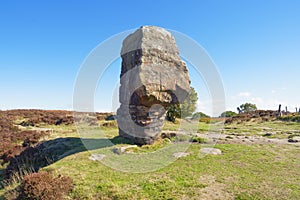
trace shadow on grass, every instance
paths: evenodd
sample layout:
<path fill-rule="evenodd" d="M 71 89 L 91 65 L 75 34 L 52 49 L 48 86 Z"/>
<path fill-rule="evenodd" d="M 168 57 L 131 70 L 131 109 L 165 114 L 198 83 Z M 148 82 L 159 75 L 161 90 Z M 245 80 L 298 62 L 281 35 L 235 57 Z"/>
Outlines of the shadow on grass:
<path fill-rule="evenodd" d="M 29 173 L 37 172 L 41 168 L 49 165 L 67 156 L 81 152 L 89 150 L 94 150 L 109 147 L 115 144 L 131 144 L 131 142 L 121 137 L 118 136 L 111 139 L 94 139 L 69 137 L 67 138 L 59 138 L 43 142 L 34 147 L 29 147 L 27 148 L 17 156 L 11 158 L 9 163 L 5 170 L 0 171 L 3 180 L 6 181 L 16 177 L 21 177 Z"/>
<path fill-rule="evenodd" d="M 2 188 L 4 187 L 2 183 L 3 179 L 3 177 L 4 169 L 0 169 L 0 189 L 4 189 Z M 1 195 L 0 198 L 1 200 Z"/>

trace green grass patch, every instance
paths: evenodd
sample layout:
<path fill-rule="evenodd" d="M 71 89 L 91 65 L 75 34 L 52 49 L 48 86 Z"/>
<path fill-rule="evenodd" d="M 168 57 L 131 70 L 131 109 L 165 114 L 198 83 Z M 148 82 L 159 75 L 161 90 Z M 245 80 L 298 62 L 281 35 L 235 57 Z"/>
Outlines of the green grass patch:
<path fill-rule="evenodd" d="M 56 174 L 60 174 L 71 177 L 74 182 L 74 188 L 70 195 L 70 199 L 203 199 L 208 197 L 204 195 L 213 195 L 217 193 L 220 199 L 300 199 L 300 148 L 294 145 L 274 145 L 269 144 L 261 145 L 218 144 L 214 146 L 222 151 L 222 155 L 207 155 L 203 157 L 199 156 L 200 148 L 207 145 L 204 138 L 193 136 L 180 136 L 171 140 L 180 142 L 174 146 L 168 139 L 160 140 L 153 145 L 145 145 L 141 147 L 131 148 L 122 155 L 115 154 L 111 149 L 128 145 L 131 142 L 117 136 L 119 129 L 111 127 L 81 127 L 79 136 L 74 126 L 52 126 L 54 135 L 48 137 L 53 139 L 59 137 L 65 138 L 72 137 L 72 139 L 63 140 L 62 148 L 55 148 L 50 145 L 59 145 L 48 141 L 49 148 L 54 149 L 54 154 L 61 154 L 61 159 L 42 169 Z M 224 132 L 229 135 L 239 134 L 244 135 L 254 134 L 263 135 L 265 131 L 275 132 L 282 136 L 289 137 L 297 135 L 300 130 L 299 124 L 293 122 L 288 124 L 281 122 L 266 122 L 257 124 L 253 122 L 249 122 L 242 124 L 225 125 Z M 181 152 L 187 148 L 179 141 L 187 141 L 191 139 L 196 143 L 191 143 L 186 151 L 191 155 L 175 160 L 168 165 L 155 171 L 144 173 L 131 173 L 124 171 L 119 171 L 120 168 L 133 171 L 137 168 L 151 169 L 151 165 L 155 167 L 171 156 L 173 152 Z M 206 132 L 211 125 L 204 123 L 195 124 L 187 122 L 183 124 L 174 124 L 166 121 L 164 129 L 169 130 L 187 129 L 194 130 L 195 126 L 197 131 Z M 91 153 L 105 153 L 105 162 L 89 160 Z M 150 159 L 143 159 L 136 156 L 144 153 L 154 153 Z M 0 189 L 0 198 L 4 199 L 4 194 L 9 188 Z M 112 165 L 116 160 L 122 161 L 122 166 Z M 158 151 L 163 148 L 169 148 L 167 152 Z M 86 151 L 84 144 L 90 147 L 90 151 Z M 113 142 L 117 146 L 110 146 Z M 110 163 L 114 168 L 108 167 Z"/>
<path fill-rule="evenodd" d="M 299 170 L 300 164 L 297 160 L 300 150 L 291 146 L 261 145 L 245 146 L 247 145 L 217 145 L 216 148 L 222 149 L 223 154 L 219 156 L 206 156 L 202 158 L 198 157 L 201 146 L 193 143 L 188 150 L 191 155 L 187 157 L 181 158 L 170 165 L 155 172 L 138 174 L 132 173 L 127 173 L 109 168 L 100 162 L 92 161 L 88 159 L 88 152 L 84 152 L 67 157 L 52 165 L 47 168 L 72 177 L 75 181 L 75 186 L 72 196 L 84 199 L 94 198 L 98 195 L 109 198 L 119 198 L 124 199 L 128 198 L 149 199 L 180 199 L 184 197 L 191 198 L 198 196 L 201 197 L 203 190 L 207 187 L 215 187 L 223 192 L 233 195 L 237 199 L 276 199 L 281 198 L 288 199 L 292 197 L 300 197 L 299 182 Z M 212 176 L 211 180 L 203 181 L 203 177 L 208 175 Z"/>

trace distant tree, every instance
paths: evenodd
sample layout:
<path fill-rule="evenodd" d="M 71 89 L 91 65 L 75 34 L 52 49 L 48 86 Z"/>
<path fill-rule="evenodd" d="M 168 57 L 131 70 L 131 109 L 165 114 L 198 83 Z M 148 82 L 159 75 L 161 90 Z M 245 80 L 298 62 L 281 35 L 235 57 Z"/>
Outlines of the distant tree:
<path fill-rule="evenodd" d="M 191 116 L 196 109 L 196 103 L 198 99 L 197 94 L 194 88 L 192 86 L 190 89 L 190 92 L 188 96 L 185 101 L 181 104 L 175 104 L 170 106 L 167 112 L 166 116 L 167 120 L 174 122 L 176 118 L 183 118 L 189 116 Z"/>
<path fill-rule="evenodd" d="M 180 112 L 181 113 L 180 105 L 178 104 L 174 104 L 170 106 L 167 112 L 166 117 L 167 120 L 172 122 L 176 122 L 175 121 L 176 118 L 180 118 L 181 116 Z"/>
<path fill-rule="evenodd" d="M 248 112 L 255 111 L 257 110 L 257 106 L 254 104 L 248 103 L 244 103 L 246 104 L 243 104 L 238 107 L 242 113 Z"/>
<path fill-rule="evenodd" d="M 227 111 L 223 112 L 220 116 L 221 117 L 231 117 L 237 115 L 237 113 L 232 111 Z"/>
<path fill-rule="evenodd" d="M 192 119 L 209 118 L 210 118 L 210 116 L 205 114 L 206 113 L 201 112 L 197 112 L 192 115 Z"/>
<path fill-rule="evenodd" d="M 196 109 L 196 105 L 198 98 L 197 94 L 194 88 L 192 87 L 191 86 L 189 96 L 187 98 L 184 102 L 184 103 L 180 105 L 181 111 L 181 117 L 185 117 L 190 116 L 194 113 Z"/>

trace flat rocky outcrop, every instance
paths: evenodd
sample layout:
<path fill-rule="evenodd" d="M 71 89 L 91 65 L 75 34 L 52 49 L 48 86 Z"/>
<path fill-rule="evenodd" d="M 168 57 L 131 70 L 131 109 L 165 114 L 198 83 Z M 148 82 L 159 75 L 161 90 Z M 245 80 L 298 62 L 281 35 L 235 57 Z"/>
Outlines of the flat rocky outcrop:
<path fill-rule="evenodd" d="M 143 26 L 127 37 L 123 42 L 121 53 L 122 61 L 122 66 L 119 93 L 120 107 L 117 112 L 117 119 L 119 127 L 119 135 L 123 137 L 131 139 L 135 143 L 140 145 L 147 144 L 151 144 L 158 136 L 162 128 L 165 117 L 166 111 L 170 105 L 183 102 L 187 96 L 190 90 L 190 81 L 187 68 L 186 63 L 181 60 L 179 54 L 174 38 L 169 32 L 162 28 L 153 26 Z"/>

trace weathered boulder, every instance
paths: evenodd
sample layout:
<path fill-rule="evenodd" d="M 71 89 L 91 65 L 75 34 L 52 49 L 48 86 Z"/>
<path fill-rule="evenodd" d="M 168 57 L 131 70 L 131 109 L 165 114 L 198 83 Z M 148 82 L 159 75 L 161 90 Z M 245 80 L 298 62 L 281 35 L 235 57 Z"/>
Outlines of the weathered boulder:
<path fill-rule="evenodd" d="M 190 90 L 190 81 L 187 68 L 186 63 L 181 60 L 179 54 L 174 38 L 169 32 L 162 28 L 153 26 L 143 26 L 131 34 L 124 40 L 121 52 L 122 64 L 119 94 L 120 107 L 117 112 L 117 119 L 119 127 L 119 135 L 126 138 L 130 139 L 135 143 L 140 145 L 147 144 L 151 144 L 158 136 L 162 128 L 165 117 L 166 111 L 171 104 L 180 103 L 184 101 Z"/>

